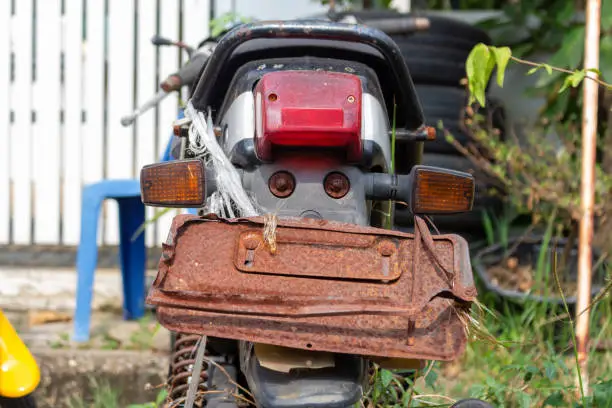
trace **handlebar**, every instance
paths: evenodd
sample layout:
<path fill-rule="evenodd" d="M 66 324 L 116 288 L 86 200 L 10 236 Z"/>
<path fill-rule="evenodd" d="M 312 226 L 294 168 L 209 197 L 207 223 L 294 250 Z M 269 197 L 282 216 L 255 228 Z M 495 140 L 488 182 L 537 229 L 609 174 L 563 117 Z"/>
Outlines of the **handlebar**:
<path fill-rule="evenodd" d="M 160 89 L 157 94 L 140 106 L 130 114 L 121 118 L 121 124 L 125 127 L 132 125 L 137 118 L 144 113 L 158 104 L 170 94 L 174 91 L 178 91 L 182 86 L 194 83 L 203 67 L 206 63 L 212 51 L 212 45 L 195 54 L 180 70 L 166 78 L 160 85 Z"/>
<path fill-rule="evenodd" d="M 136 118 L 141 115 L 148 110 L 155 106 L 169 95 L 169 92 L 167 92 L 162 89 L 154 96 L 130 114 L 125 116 L 121 118 L 121 122 L 122 126 L 126 127 L 132 125 Z"/>

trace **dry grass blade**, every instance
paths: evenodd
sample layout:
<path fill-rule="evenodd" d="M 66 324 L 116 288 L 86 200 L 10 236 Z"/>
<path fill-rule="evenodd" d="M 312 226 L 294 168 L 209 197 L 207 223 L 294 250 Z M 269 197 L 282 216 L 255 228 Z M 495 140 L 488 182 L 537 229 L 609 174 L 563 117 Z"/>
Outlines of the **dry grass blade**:
<path fill-rule="evenodd" d="M 223 367 L 214 361 L 210 359 L 205 358 L 205 361 L 210 364 L 214 366 L 222 372 L 227 378 L 230 383 L 238 388 L 251 397 L 254 398 L 253 394 L 251 392 L 234 381 L 224 367 Z"/>
<path fill-rule="evenodd" d="M 233 393 L 227 390 L 212 390 L 208 391 L 199 391 L 196 396 L 202 396 L 214 394 L 225 394 L 233 396 L 236 399 L 247 403 L 253 406 L 256 406 L 255 402 L 240 395 L 235 393 Z M 177 408 L 186 401 L 186 397 L 182 397 L 173 401 L 167 408 Z"/>

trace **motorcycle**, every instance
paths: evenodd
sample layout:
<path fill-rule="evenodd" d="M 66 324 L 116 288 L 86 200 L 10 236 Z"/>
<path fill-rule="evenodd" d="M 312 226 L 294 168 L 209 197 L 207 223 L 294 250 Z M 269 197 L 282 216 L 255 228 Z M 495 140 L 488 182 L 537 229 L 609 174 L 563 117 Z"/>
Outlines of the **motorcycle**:
<path fill-rule="evenodd" d="M 245 401 L 266 408 L 330 407 L 347 408 L 359 402 L 367 392 L 372 363 L 388 369 L 405 368 L 416 374 L 430 360 L 452 361 L 463 353 L 467 340 L 464 322 L 476 295 L 466 240 L 455 234 L 431 234 L 426 215 L 470 212 L 474 195 L 474 180 L 471 174 L 419 165 L 424 143 L 435 138 L 436 130 L 426 126 L 410 75 L 398 47 L 386 34 L 373 26 L 313 19 L 278 22 L 257 22 L 233 28 L 221 38 L 203 41 L 186 66 L 163 82 L 159 96 L 192 84 L 186 116 L 174 122 L 174 160 L 145 166 L 140 175 L 142 202 L 148 206 L 198 209 L 196 213 L 175 216 L 146 302 L 155 307 L 158 322 L 176 334 L 173 341 L 168 381 L 168 406 L 240 407 Z M 414 233 L 392 230 L 395 203 L 408 207 L 414 217 Z M 399 19 L 403 31 L 424 29 L 423 21 Z M 483 401 L 465 400 L 455 407 L 485 407 Z"/>
<path fill-rule="evenodd" d="M 40 380 L 40 372 L 37 364 L 34 358 L 13 327 L 4 313 L 0 309 L 0 408 L 36 408 L 35 398 L 32 394 L 39 384 Z"/>

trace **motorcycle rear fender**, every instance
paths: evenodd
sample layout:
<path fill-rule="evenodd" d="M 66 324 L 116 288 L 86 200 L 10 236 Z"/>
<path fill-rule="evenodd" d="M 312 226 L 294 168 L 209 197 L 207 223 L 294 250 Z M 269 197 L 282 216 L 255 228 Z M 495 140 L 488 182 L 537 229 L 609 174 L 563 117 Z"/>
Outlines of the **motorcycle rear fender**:
<path fill-rule="evenodd" d="M 465 315 L 476 295 L 466 241 L 455 235 L 430 235 L 424 220 L 416 218 L 416 234 L 315 219 L 277 219 L 273 249 L 263 237 L 270 222 L 262 217 L 230 220 L 182 215 L 175 218 L 160 264 L 160 270 L 147 299 L 148 303 L 156 305 L 159 322 L 170 330 L 310 350 L 359 355 L 422 360 L 453 360 L 463 352 L 466 342 Z"/>
<path fill-rule="evenodd" d="M 35 390 L 40 381 L 40 372 L 37 364 L 34 358 L 2 311 L 0 309 L 0 396 L 7 398 L 18 398 L 26 396 Z"/>

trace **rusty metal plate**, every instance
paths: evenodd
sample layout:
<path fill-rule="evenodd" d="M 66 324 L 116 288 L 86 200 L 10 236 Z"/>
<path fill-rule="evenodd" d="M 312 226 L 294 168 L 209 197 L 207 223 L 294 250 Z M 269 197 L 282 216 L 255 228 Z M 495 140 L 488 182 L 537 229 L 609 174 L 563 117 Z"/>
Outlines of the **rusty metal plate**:
<path fill-rule="evenodd" d="M 247 247 L 254 247 L 245 238 L 254 235 L 260 240 L 264 225 L 264 218 L 222 220 L 183 215 L 175 218 L 160 264 L 159 272 L 147 299 L 148 303 L 156 305 L 159 322 L 171 330 L 312 350 L 401 358 L 451 360 L 463 351 L 466 341 L 466 332 L 460 316 L 470 305 L 476 294 L 465 240 L 455 235 L 431 236 L 420 227 L 418 235 L 327 221 L 304 219 L 279 220 L 276 234 L 278 246 L 274 255 L 260 242 L 252 255 L 247 255 Z M 362 265 L 365 260 L 380 257 L 380 242 L 392 242 L 396 257 L 389 260 L 389 279 L 384 273 L 385 267 L 378 269 Z M 245 273 L 245 260 L 257 265 L 257 273 Z M 338 255 L 358 251 L 359 257 Z M 310 272 L 295 272 L 301 266 Z M 276 259 L 292 262 L 287 266 Z"/>
<path fill-rule="evenodd" d="M 276 234 L 276 250 L 272 252 L 266 248 L 262 228 L 246 230 L 239 235 L 234 265 L 241 272 L 295 276 L 383 281 L 396 280 L 401 275 L 400 267 L 399 244 L 397 239 L 383 238 L 379 240 L 376 236 L 332 231 L 307 230 L 296 228 L 280 228 Z"/>

